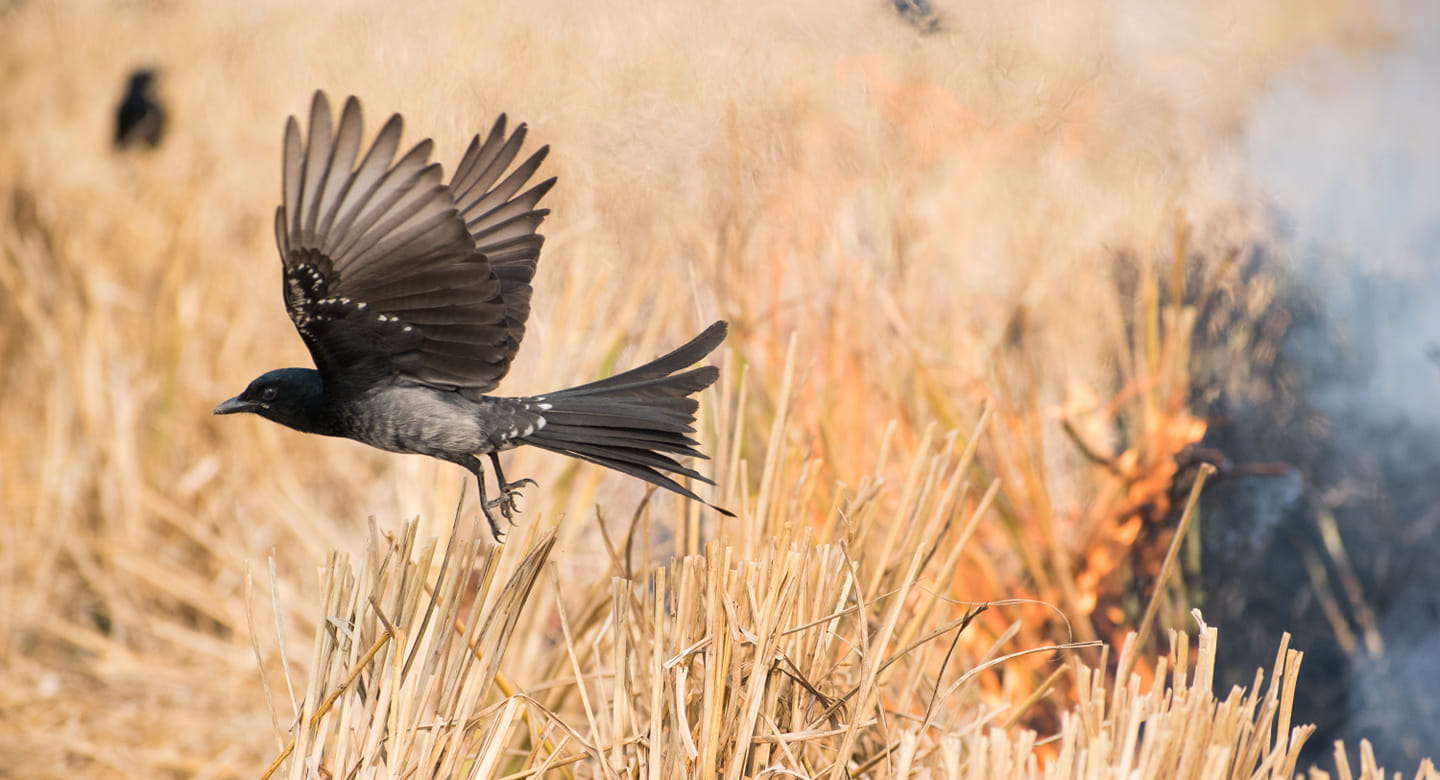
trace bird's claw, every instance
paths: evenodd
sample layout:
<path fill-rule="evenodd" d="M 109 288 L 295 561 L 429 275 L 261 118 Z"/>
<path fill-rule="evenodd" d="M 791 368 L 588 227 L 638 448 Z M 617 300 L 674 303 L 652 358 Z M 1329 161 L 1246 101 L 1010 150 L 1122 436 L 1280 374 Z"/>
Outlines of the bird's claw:
<path fill-rule="evenodd" d="M 537 485 L 533 480 L 527 478 L 500 484 L 501 496 L 484 503 L 488 515 L 490 510 L 499 509 L 500 513 L 512 526 L 515 522 L 514 517 L 519 511 L 516 499 L 522 496 L 520 488 Z"/>
<path fill-rule="evenodd" d="M 501 531 L 501 525 L 494 514 L 496 509 L 511 527 L 515 524 L 515 516 L 520 511 L 516 501 L 521 495 L 521 488 L 538 484 L 534 480 L 526 478 L 513 481 L 506 480 L 496 453 L 492 451 L 489 455 L 495 471 L 496 481 L 501 494 L 494 499 L 486 500 L 483 477 L 477 469 L 476 473 L 481 492 L 481 505 L 497 541 L 503 541 L 504 535 Z"/>
<path fill-rule="evenodd" d="M 520 494 L 516 492 L 514 493 L 506 493 L 499 497 L 487 501 L 485 507 L 488 516 L 491 510 L 499 509 L 500 513 L 511 525 L 515 525 L 514 515 L 519 512 L 516 499 Z"/>

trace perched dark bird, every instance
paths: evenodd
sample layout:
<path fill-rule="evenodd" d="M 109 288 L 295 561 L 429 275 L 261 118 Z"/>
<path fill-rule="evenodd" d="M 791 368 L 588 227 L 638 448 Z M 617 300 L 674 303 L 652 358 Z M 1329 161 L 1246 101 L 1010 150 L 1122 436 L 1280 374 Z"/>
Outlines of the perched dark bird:
<path fill-rule="evenodd" d="M 485 395 L 505 376 L 524 334 L 542 236 L 535 232 L 549 211 L 535 207 L 556 181 L 552 177 L 520 193 L 549 151 L 542 147 L 507 175 L 526 135 L 524 124 L 507 137 L 503 114 L 483 141 L 476 135 L 447 186 L 439 165 L 428 162 L 433 143 L 425 139 L 393 163 L 403 127 L 400 115 L 391 116 L 357 166 L 362 143 L 362 115 L 359 100 L 349 97 L 335 127 L 326 95 L 315 93 L 306 141 L 294 116 L 286 123 L 282 204 L 276 212 L 275 229 L 283 267 L 283 294 L 288 311 L 317 368 L 284 368 L 260 375 L 238 396 L 218 405 L 215 414 L 251 412 L 302 432 L 350 438 L 387 451 L 424 454 L 463 466 L 478 478 L 481 505 L 498 540 L 504 536 L 493 510 L 512 522 L 519 489 L 533 480 L 505 481 L 497 452 L 525 444 L 600 464 L 696 500 L 702 500 L 667 473 L 711 482 L 671 456 L 705 458 L 692 438 L 697 393 L 718 379 L 715 366 L 686 369 L 712 352 L 726 338 L 726 322 L 716 322 L 690 342 L 646 365 L 582 386 L 537 396 L 512 398 Z M 487 500 L 480 455 L 490 456 L 500 493 Z"/>
<path fill-rule="evenodd" d="M 930 0 L 892 0 L 891 5 L 900 16 L 922 33 L 935 33 L 941 29 L 941 21 Z"/>
<path fill-rule="evenodd" d="M 114 146 L 118 149 L 141 145 L 151 148 L 158 147 L 165 131 L 166 113 L 158 95 L 156 71 L 149 69 L 137 69 L 131 74 L 126 92 L 116 111 Z"/>

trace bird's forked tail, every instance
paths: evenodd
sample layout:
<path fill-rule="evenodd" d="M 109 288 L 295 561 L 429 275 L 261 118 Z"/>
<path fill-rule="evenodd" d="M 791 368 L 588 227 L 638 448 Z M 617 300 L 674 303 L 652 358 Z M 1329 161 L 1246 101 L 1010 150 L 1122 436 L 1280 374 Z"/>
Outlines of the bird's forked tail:
<path fill-rule="evenodd" d="M 703 503 L 730 517 L 733 513 L 709 504 L 667 474 L 681 475 L 709 484 L 715 483 L 698 472 L 682 465 L 672 456 L 706 458 L 690 436 L 699 402 L 690 396 L 714 384 L 720 372 L 712 365 L 679 372 L 709 355 L 727 336 L 727 322 L 717 321 L 685 345 L 647 364 L 595 382 L 524 400 L 543 410 L 544 425 L 520 439 L 523 443 L 599 464 Z"/>

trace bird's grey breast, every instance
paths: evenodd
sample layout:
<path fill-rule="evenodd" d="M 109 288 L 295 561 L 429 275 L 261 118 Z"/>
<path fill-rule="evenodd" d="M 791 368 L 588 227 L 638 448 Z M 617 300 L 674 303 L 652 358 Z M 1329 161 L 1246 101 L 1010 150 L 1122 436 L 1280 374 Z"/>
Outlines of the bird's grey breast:
<path fill-rule="evenodd" d="M 480 423 L 477 405 L 454 392 L 414 384 L 395 384 L 371 389 L 359 403 L 350 405 L 353 428 L 369 445 L 390 451 L 442 456 L 487 451 L 486 434 Z"/>

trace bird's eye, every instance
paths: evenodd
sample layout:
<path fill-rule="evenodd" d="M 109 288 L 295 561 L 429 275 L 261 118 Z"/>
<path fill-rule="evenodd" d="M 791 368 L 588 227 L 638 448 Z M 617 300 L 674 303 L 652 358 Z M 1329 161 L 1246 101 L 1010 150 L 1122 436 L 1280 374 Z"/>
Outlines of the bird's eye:
<path fill-rule="evenodd" d="M 261 400 L 264 402 L 270 402 L 275 400 L 277 396 L 277 389 L 272 386 L 266 386 L 261 393 Z"/>

